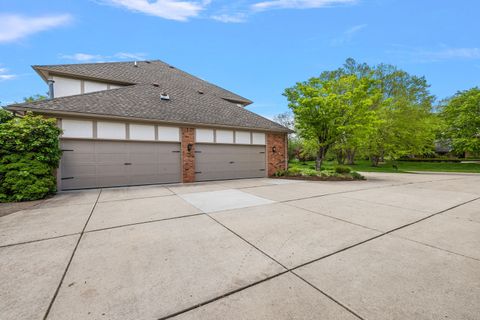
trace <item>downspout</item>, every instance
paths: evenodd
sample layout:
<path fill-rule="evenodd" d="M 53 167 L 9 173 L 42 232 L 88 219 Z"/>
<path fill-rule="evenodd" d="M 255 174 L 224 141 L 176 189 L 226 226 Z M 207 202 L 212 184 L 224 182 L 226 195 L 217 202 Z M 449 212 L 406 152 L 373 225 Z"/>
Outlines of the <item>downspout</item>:
<path fill-rule="evenodd" d="M 55 81 L 52 79 L 48 79 L 47 81 L 49 90 L 48 91 L 48 99 L 50 100 L 54 98 L 54 85 Z"/>
<path fill-rule="evenodd" d="M 285 146 L 284 150 L 285 156 L 285 170 L 288 170 L 288 161 L 289 163 L 288 154 L 288 133 L 286 133 L 285 136 Z"/>

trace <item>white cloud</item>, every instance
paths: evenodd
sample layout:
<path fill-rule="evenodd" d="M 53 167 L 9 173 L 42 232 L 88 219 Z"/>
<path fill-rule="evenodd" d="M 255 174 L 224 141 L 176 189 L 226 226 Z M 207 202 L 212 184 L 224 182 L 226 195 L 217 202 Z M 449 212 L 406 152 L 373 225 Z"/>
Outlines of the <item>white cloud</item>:
<path fill-rule="evenodd" d="M 16 75 L 8 74 L 0 74 L 0 80 L 8 80 L 13 79 L 17 77 Z"/>
<path fill-rule="evenodd" d="M 445 48 L 440 50 L 434 51 L 420 51 L 419 54 L 424 57 L 433 60 L 440 60 L 463 59 L 480 59 L 480 48 Z"/>
<path fill-rule="evenodd" d="M 331 45 L 333 46 L 337 46 L 345 44 L 349 42 L 361 31 L 367 27 L 367 24 L 359 24 L 361 25 L 356 25 L 350 28 L 343 32 L 343 34 L 339 37 L 331 41 Z"/>
<path fill-rule="evenodd" d="M 102 62 L 106 61 L 125 60 L 145 60 L 147 55 L 143 53 L 118 52 L 112 55 L 108 55 L 92 54 L 84 53 L 64 54 L 60 54 L 60 58 L 68 60 L 72 60 L 78 62 Z"/>
<path fill-rule="evenodd" d="M 238 13 L 236 14 L 224 14 L 214 15 L 210 17 L 213 19 L 221 22 L 228 23 L 241 23 L 246 21 L 246 15 L 242 13 Z"/>
<path fill-rule="evenodd" d="M 399 45 L 394 45 L 395 49 L 387 51 L 387 53 L 407 59 L 408 61 L 415 62 L 426 63 L 453 60 L 480 60 L 480 48 L 476 47 L 458 47 L 458 48 L 442 45 L 436 49 L 429 49 Z"/>
<path fill-rule="evenodd" d="M 247 21 L 248 17 L 253 13 L 272 9 L 285 9 L 287 8 L 298 9 L 319 8 L 340 5 L 354 4 L 361 0 L 270 0 L 247 4 L 245 0 L 237 1 L 225 2 L 223 9 L 215 10 L 208 14 L 208 18 L 225 23 L 241 23 Z M 180 21 L 186 21 L 191 18 L 200 16 L 207 8 L 212 1 L 210 0 L 91 0 L 98 3 L 123 8 L 131 11 L 159 17 L 166 19 Z"/>
<path fill-rule="evenodd" d="M 350 4 L 355 4 L 359 0 L 272 0 L 270 1 L 265 1 L 256 3 L 252 5 L 252 8 L 257 11 L 261 11 L 273 9 L 300 9 L 317 8 L 328 7 L 337 5 Z"/>
<path fill-rule="evenodd" d="M 146 54 L 142 53 L 135 53 L 123 52 L 119 52 L 114 55 L 115 58 L 122 59 L 140 60 L 144 60 L 146 58 Z"/>
<path fill-rule="evenodd" d="M 353 36 L 354 35 L 363 29 L 367 27 L 367 24 L 360 24 L 362 25 L 357 25 L 352 27 L 345 31 L 345 34 L 349 36 Z"/>
<path fill-rule="evenodd" d="M 125 8 L 129 10 L 159 17 L 166 19 L 181 21 L 185 21 L 192 17 L 198 16 L 202 10 L 204 10 L 211 1 L 210 0 L 198 1 L 189 1 L 167 0 L 103 0 L 102 3 Z"/>
<path fill-rule="evenodd" d="M 0 68 L 0 81 L 10 80 L 16 78 L 17 76 L 17 75 L 9 73 L 9 70 L 7 68 L 1 67 Z"/>
<path fill-rule="evenodd" d="M 71 60 L 73 60 L 81 62 L 95 61 L 104 60 L 105 58 L 104 56 L 92 54 L 80 53 L 74 53 L 76 54 L 68 55 L 61 55 L 60 57 L 64 59 Z"/>
<path fill-rule="evenodd" d="M 40 17 L 29 17 L 13 14 L 0 14 L 0 43 L 11 42 L 28 36 L 32 34 L 47 30 L 67 24 L 73 19 L 69 14 L 56 15 L 52 15 Z"/>

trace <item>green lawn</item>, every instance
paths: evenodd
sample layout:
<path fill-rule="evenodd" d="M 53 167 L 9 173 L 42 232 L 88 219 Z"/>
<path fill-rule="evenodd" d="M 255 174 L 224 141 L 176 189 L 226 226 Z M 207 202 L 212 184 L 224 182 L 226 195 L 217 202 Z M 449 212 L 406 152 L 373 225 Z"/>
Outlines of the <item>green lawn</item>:
<path fill-rule="evenodd" d="M 393 168 L 392 162 L 388 162 L 380 164 L 379 167 L 372 167 L 370 161 L 362 160 L 358 160 L 355 165 L 349 165 L 354 171 L 365 172 L 400 172 L 423 171 L 448 172 L 459 172 L 480 173 L 480 163 L 453 163 L 439 162 L 441 163 L 429 162 L 397 161 L 394 163 L 398 166 L 398 171 Z M 295 160 L 294 160 L 289 163 L 289 168 L 297 167 L 315 169 L 315 161 L 308 161 L 305 163 L 301 163 Z M 332 161 L 324 163 L 323 168 L 327 169 L 336 167 L 336 162 Z"/>

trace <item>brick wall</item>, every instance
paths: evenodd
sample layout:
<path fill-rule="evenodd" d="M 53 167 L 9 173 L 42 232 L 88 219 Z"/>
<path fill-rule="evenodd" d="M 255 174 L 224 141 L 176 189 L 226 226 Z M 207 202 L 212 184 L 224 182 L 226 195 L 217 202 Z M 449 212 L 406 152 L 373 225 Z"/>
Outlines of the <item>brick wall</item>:
<path fill-rule="evenodd" d="M 181 143 L 182 165 L 182 182 L 194 182 L 195 180 L 195 128 L 187 128 L 181 127 Z M 192 147 L 190 151 L 188 151 L 188 146 L 190 143 Z"/>
<path fill-rule="evenodd" d="M 268 133 L 266 141 L 267 161 L 268 169 L 267 167 L 268 176 L 272 176 L 277 171 L 286 169 L 287 153 L 287 149 L 286 134 L 280 133 Z M 272 151 L 273 147 L 275 147 L 275 152 Z"/>

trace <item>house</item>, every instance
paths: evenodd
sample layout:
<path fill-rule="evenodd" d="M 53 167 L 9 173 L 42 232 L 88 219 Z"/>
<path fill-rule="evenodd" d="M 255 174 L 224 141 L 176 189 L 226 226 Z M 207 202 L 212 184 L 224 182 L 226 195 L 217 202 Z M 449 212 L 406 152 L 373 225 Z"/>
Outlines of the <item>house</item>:
<path fill-rule="evenodd" d="M 58 172 L 59 190 L 105 187 L 263 177 L 271 175 L 287 167 L 287 128 L 245 109 L 252 101 L 189 74 L 161 61 L 153 61 L 50 65 L 38 65 L 32 67 L 49 86 L 49 100 L 10 105 L 8 109 L 19 114 L 29 111 L 42 115 L 56 118 L 58 125 L 63 131 L 60 141 L 63 154 Z"/>

